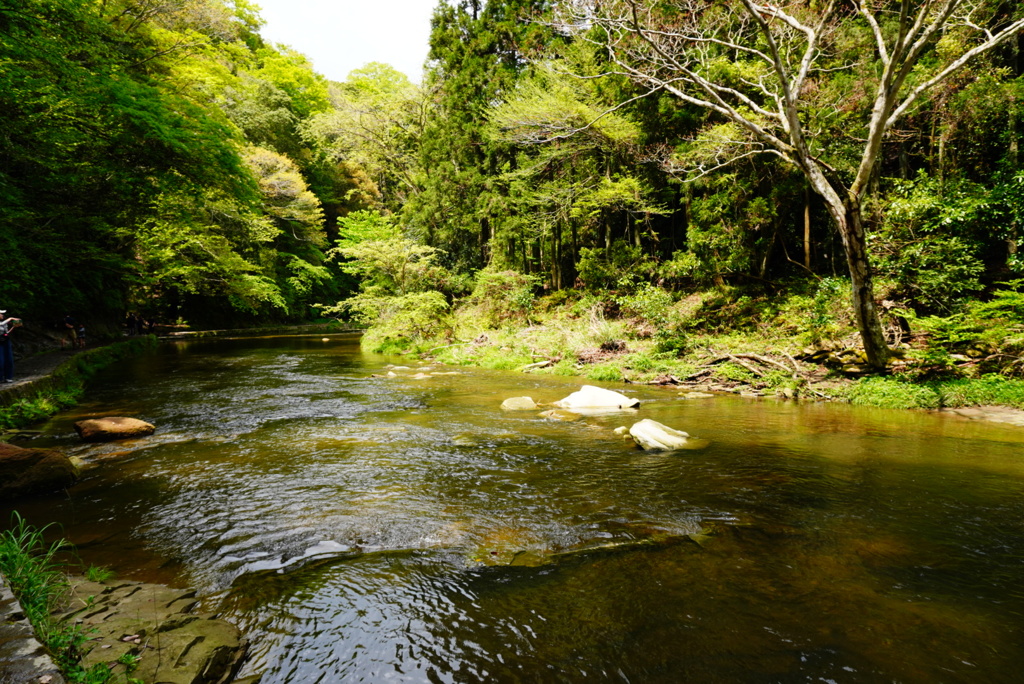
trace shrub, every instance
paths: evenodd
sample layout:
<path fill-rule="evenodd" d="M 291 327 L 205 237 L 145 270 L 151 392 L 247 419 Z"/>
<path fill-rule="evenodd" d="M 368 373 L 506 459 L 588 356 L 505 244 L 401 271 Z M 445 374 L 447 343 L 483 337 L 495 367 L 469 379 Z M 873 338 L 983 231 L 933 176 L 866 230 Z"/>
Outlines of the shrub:
<path fill-rule="evenodd" d="M 618 305 L 622 315 L 636 317 L 661 328 L 667 324 L 673 301 L 671 294 L 661 288 L 644 282 L 631 293 L 617 296 L 613 299 Z"/>
<path fill-rule="evenodd" d="M 526 275 L 513 271 L 504 271 L 496 272 L 487 270 L 478 272 L 475 286 L 471 296 L 471 302 L 478 308 L 489 328 L 497 328 L 506 323 L 529 323 L 535 302 L 534 291 L 540 281 L 539 277 L 532 275 Z"/>
<path fill-rule="evenodd" d="M 373 292 L 364 292 L 342 303 L 344 307 L 352 311 L 358 321 L 369 325 L 362 339 L 362 344 L 365 348 L 383 353 L 385 349 L 391 351 L 399 351 L 394 347 L 414 345 L 445 335 L 451 336 L 452 326 L 448 303 L 441 293 L 434 291 L 425 291 L 396 296 L 380 295 Z"/>
<path fill-rule="evenodd" d="M 991 200 L 985 187 L 965 180 L 931 178 L 922 171 L 916 179 L 905 181 L 893 180 L 896 188 L 883 214 L 884 222 L 872 236 L 870 243 L 877 275 L 894 280 L 899 295 L 917 301 L 930 311 L 952 311 L 965 294 L 981 290 L 980 278 L 985 268 L 982 256 L 986 243 L 992 241 L 989 213 Z"/>

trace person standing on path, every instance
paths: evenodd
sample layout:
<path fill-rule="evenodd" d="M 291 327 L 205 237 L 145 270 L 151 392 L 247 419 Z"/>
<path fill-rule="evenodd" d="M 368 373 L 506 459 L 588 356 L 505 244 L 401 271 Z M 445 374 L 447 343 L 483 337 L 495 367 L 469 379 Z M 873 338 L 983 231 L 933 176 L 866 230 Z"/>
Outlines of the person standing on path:
<path fill-rule="evenodd" d="M 11 337 L 11 333 L 14 328 L 21 325 L 21 320 L 13 317 L 4 319 L 7 312 L 6 310 L 0 310 L 0 383 L 9 383 L 13 381 L 13 353 Z"/>
<path fill-rule="evenodd" d="M 71 349 L 74 350 L 77 346 L 76 320 L 69 314 L 66 314 L 63 321 L 63 324 L 65 328 L 64 335 L 61 340 L 61 349 L 63 350 L 66 344 L 70 344 Z"/>

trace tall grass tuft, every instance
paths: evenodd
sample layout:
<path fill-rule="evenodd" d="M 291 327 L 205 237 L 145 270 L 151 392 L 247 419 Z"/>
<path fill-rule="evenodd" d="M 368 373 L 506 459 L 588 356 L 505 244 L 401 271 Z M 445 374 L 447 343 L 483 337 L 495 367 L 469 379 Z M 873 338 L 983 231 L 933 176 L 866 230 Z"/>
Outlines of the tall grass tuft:
<path fill-rule="evenodd" d="M 18 599 L 38 638 L 47 648 L 55 662 L 70 682 L 100 684 L 111 681 L 113 674 L 107 666 L 101 663 L 87 670 L 81 666 L 82 646 L 87 638 L 78 625 L 58 619 L 55 615 L 62 606 L 71 586 L 56 557 L 61 552 L 70 548 L 63 539 L 47 545 L 44 536 L 47 528 L 38 529 L 29 525 L 18 513 L 13 512 L 11 529 L 0 534 L 0 570 Z"/>

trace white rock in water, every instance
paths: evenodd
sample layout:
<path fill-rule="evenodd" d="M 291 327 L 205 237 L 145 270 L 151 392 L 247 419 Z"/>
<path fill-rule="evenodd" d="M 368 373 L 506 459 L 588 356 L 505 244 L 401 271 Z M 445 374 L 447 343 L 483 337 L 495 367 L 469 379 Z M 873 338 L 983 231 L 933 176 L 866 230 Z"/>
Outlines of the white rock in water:
<path fill-rule="evenodd" d="M 631 398 L 616 392 L 594 386 L 584 385 L 580 390 L 557 402 L 553 405 L 570 410 L 579 408 L 584 409 L 617 409 L 634 408 L 639 406 L 640 402 L 637 398 Z"/>
<path fill-rule="evenodd" d="M 624 436 L 628 434 L 629 430 L 626 426 L 622 426 L 615 428 L 613 432 L 617 435 Z"/>
<path fill-rule="evenodd" d="M 636 423 L 630 428 L 629 433 L 640 447 L 647 451 L 670 451 L 686 447 L 689 436 L 687 433 L 673 429 L 650 419 L 645 419 Z"/>
<path fill-rule="evenodd" d="M 507 410 L 534 410 L 538 408 L 538 406 L 530 396 L 523 396 L 521 397 L 514 397 L 506 399 L 501 405 L 501 408 Z"/>

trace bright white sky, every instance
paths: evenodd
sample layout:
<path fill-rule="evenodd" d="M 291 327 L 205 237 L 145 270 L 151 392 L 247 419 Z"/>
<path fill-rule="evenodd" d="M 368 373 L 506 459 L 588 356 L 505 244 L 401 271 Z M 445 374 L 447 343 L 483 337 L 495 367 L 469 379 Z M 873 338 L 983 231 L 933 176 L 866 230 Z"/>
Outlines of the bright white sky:
<path fill-rule="evenodd" d="M 306 55 L 313 63 L 315 70 L 331 80 L 343 81 L 351 71 L 371 62 L 384 62 L 406 74 L 414 82 L 421 82 L 422 67 L 427 55 L 431 13 L 440 0 L 255 0 L 266 23 L 260 34 L 270 43 L 282 43 Z"/>

